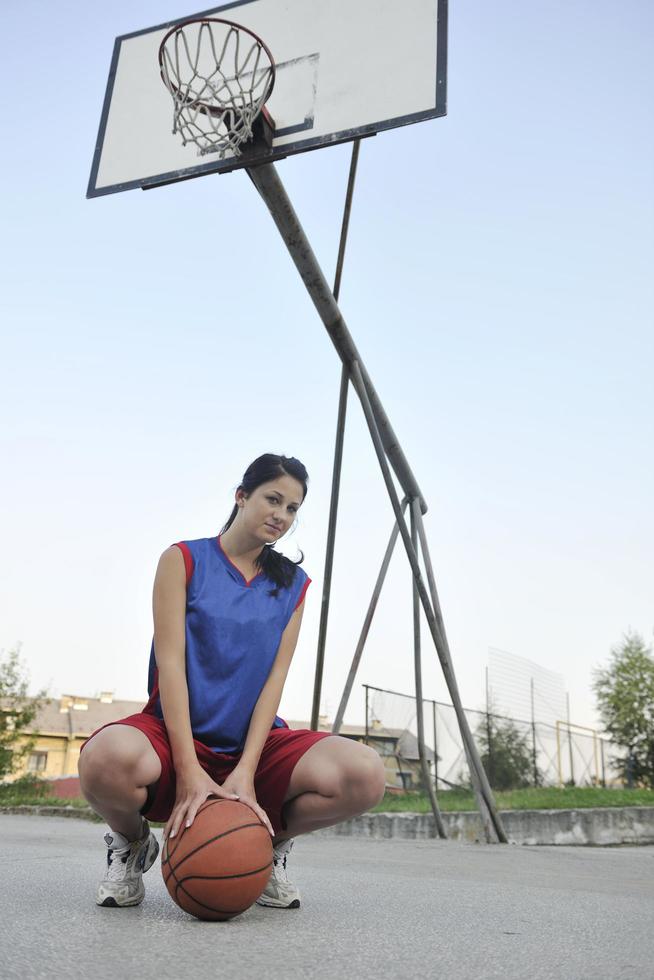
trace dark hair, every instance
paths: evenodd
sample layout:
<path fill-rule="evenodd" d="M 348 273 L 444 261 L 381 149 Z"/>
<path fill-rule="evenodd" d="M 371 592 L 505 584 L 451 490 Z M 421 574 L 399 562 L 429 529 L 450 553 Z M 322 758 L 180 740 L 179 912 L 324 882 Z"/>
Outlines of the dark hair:
<path fill-rule="evenodd" d="M 302 485 L 303 492 L 302 501 L 306 496 L 307 491 L 308 473 L 303 464 L 296 458 L 268 453 L 260 456 L 249 465 L 237 490 L 241 490 L 248 495 L 261 485 L 285 475 L 291 476 Z M 298 566 L 305 558 L 301 551 L 300 558 L 295 562 L 274 550 L 274 545 L 265 545 L 254 563 L 277 587 L 270 593 L 277 596 L 279 588 L 288 588 L 294 580 Z M 224 533 L 232 524 L 238 512 L 238 505 L 235 505 L 228 519 L 220 533 Z"/>

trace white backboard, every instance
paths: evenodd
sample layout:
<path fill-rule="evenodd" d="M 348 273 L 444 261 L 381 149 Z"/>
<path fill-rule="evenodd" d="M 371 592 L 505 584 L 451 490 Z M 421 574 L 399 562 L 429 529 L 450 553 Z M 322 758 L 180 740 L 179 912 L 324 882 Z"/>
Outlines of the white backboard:
<path fill-rule="evenodd" d="M 281 158 L 446 114 L 447 0 L 241 0 L 116 39 L 87 196 L 93 197 L 138 187 L 148 187 Z M 276 124 L 272 148 L 257 150 L 253 157 L 201 155 L 193 144 L 183 145 L 179 134 L 173 134 L 173 102 L 161 78 L 157 52 L 162 39 L 172 26 L 194 17 L 219 17 L 243 25 L 258 34 L 271 50 L 276 66 L 276 81 L 267 107 Z"/>

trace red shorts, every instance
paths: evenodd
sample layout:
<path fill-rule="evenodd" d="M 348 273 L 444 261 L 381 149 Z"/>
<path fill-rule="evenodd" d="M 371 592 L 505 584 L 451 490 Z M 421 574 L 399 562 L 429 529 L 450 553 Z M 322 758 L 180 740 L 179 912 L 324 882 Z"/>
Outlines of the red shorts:
<path fill-rule="evenodd" d="M 276 834 L 286 829 L 282 814 L 282 809 L 292 773 L 298 761 L 310 747 L 323 738 L 329 737 L 330 733 L 307 730 L 293 730 L 286 727 L 271 729 L 263 748 L 254 779 L 254 784 L 257 801 L 266 812 Z M 148 797 L 141 811 L 149 820 L 166 823 L 174 807 L 176 792 L 176 781 L 171 748 L 164 722 L 153 714 L 139 713 L 97 729 L 100 731 L 112 724 L 123 724 L 137 728 L 147 736 L 161 762 L 161 774 L 157 783 L 148 788 Z M 221 784 L 234 769 L 240 758 L 240 753 L 217 753 L 195 739 L 194 744 L 199 763 L 215 782 Z M 96 732 L 82 746 L 82 750 L 88 742 Z"/>

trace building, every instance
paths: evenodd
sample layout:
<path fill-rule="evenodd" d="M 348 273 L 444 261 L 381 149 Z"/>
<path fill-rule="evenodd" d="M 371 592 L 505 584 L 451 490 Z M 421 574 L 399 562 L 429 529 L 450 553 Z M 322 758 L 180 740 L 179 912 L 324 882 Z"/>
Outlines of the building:
<path fill-rule="evenodd" d="M 417 736 L 408 729 L 390 728 L 384 727 L 376 719 L 369 727 L 345 724 L 341 728 L 340 735 L 368 744 L 375 749 L 383 759 L 386 772 L 386 791 L 418 790 L 422 784 Z M 331 731 L 331 724 L 325 716 L 320 716 L 319 731 Z M 434 751 L 426 745 L 426 753 L 428 764 L 433 768 L 434 760 Z M 291 728 L 309 727 L 308 722 L 288 721 Z"/>
<path fill-rule="evenodd" d="M 32 774 L 48 780 L 77 776 L 77 766 L 81 745 L 98 727 L 142 710 L 145 701 L 115 700 L 111 692 L 103 692 L 96 698 L 68 695 L 44 700 L 41 709 L 25 734 L 35 739 L 31 753 L 26 757 L 20 770 L 6 779 L 12 781 L 26 774 Z"/>
<path fill-rule="evenodd" d="M 116 700 L 111 692 L 103 692 L 96 698 L 68 695 L 46 700 L 25 735 L 35 737 L 35 742 L 21 769 L 7 778 L 10 782 L 23 775 L 32 774 L 50 781 L 61 781 L 57 790 L 66 788 L 66 795 L 70 795 L 77 787 L 77 766 L 81 745 L 96 730 L 102 726 L 142 710 L 144 701 Z M 419 788 L 421 780 L 417 738 L 409 730 L 382 728 L 378 722 L 373 722 L 372 726 L 343 725 L 340 734 L 356 741 L 365 742 L 377 750 L 384 761 L 387 789 L 399 791 Z M 320 716 L 319 731 L 330 731 L 332 726 L 326 716 Z M 310 727 L 308 721 L 288 721 L 289 727 L 298 729 Z M 434 756 L 432 749 L 427 748 L 428 763 L 433 764 Z"/>

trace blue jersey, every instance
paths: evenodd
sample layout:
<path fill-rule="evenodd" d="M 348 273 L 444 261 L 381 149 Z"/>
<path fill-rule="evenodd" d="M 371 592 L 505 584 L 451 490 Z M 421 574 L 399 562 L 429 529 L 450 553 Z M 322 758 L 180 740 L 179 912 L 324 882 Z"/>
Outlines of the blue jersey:
<path fill-rule="evenodd" d="M 248 581 L 225 553 L 218 536 L 178 543 L 185 561 L 187 584 L 186 611 L 186 666 L 191 726 L 194 738 L 217 752 L 240 752 L 244 746 L 253 710 L 272 668 L 284 629 L 303 600 L 310 581 L 306 573 L 299 567 L 289 588 L 278 587 L 261 572 Z M 153 641 L 150 657 L 148 683 L 149 702 L 143 710 L 163 718 L 158 685 L 158 672 Z M 276 716 L 272 727 L 284 727 L 284 722 Z"/>

